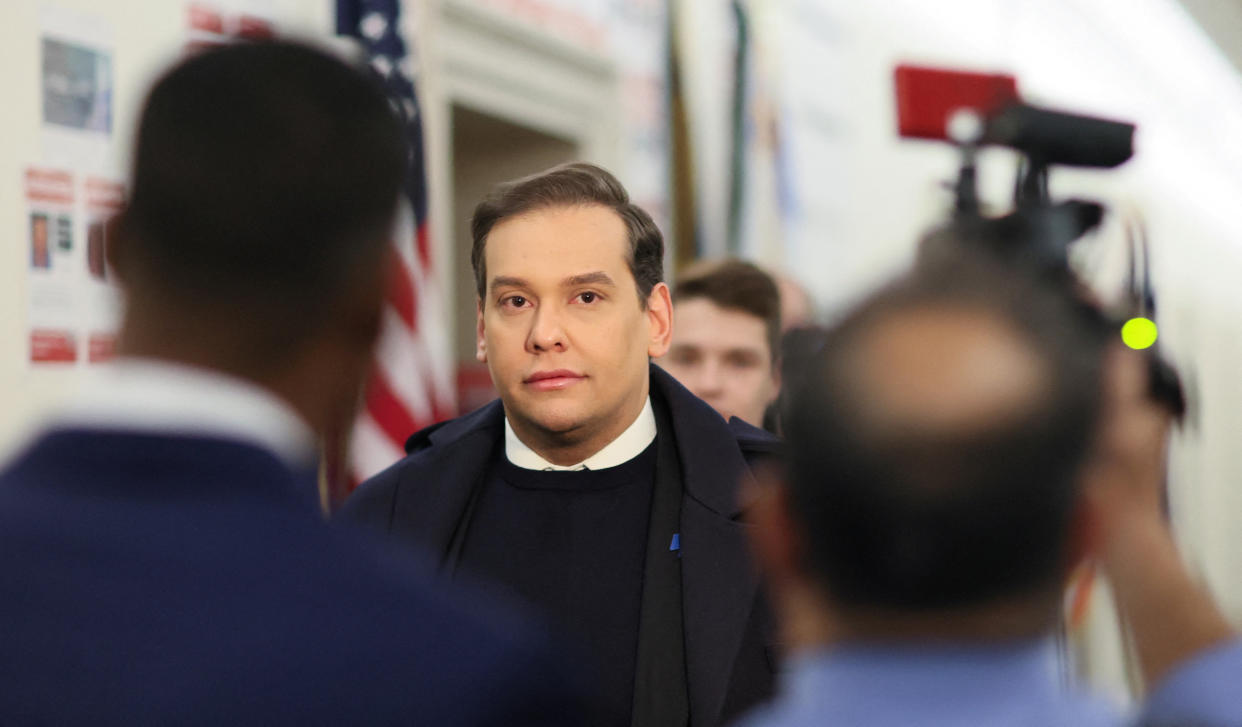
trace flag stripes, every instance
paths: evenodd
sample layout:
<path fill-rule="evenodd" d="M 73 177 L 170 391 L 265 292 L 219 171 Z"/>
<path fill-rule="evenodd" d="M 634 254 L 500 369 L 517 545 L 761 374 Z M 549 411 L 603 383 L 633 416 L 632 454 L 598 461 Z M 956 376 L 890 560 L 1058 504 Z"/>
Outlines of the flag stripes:
<path fill-rule="evenodd" d="M 456 407 L 446 315 L 427 223 L 427 198 L 421 116 L 413 82 L 408 73 L 410 64 L 400 32 L 398 0 L 337 0 L 337 33 L 354 37 L 364 46 L 369 65 L 387 90 L 395 113 L 402 119 L 408 143 L 407 174 L 394 236 L 389 285 L 374 368 L 363 399 L 364 404 L 349 438 L 344 491 L 400 459 L 405 440 L 419 429 L 454 415 Z M 338 490 L 334 499 L 339 500 L 345 493 Z"/>

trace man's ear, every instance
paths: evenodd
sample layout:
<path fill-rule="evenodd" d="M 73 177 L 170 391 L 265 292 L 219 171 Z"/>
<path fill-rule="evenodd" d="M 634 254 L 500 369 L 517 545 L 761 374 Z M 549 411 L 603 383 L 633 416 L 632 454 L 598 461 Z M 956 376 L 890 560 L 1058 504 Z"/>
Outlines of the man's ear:
<path fill-rule="evenodd" d="M 131 274 L 127 267 L 129 243 L 127 230 L 128 226 L 128 210 L 124 208 L 105 221 L 104 244 L 104 254 L 110 277 L 114 276 L 125 286 L 129 286 Z"/>
<path fill-rule="evenodd" d="M 670 292 L 667 284 L 660 282 L 654 286 L 647 299 L 646 312 L 648 319 L 650 334 L 649 341 L 648 356 L 652 358 L 658 358 L 666 354 L 670 346 L 673 321 L 673 312 Z"/>
<path fill-rule="evenodd" d="M 364 267 L 358 265 L 356 274 L 342 294 L 340 301 L 331 308 L 329 316 L 334 319 L 339 329 L 342 341 L 368 357 L 373 357 L 375 348 L 381 335 L 385 302 L 392 283 L 391 272 L 398 269 L 396 262 L 397 253 L 389 246 L 384 255 L 380 256 L 375 264 Z"/>
<path fill-rule="evenodd" d="M 743 501 L 747 503 L 746 519 L 753 526 L 747 529 L 754 554 L 761 569 L 773 585 L 782 585 L 799 578 L 804 556 L 800 532 L 790 513 L 789 492 L 780 468 L 773 465 L 754 469 L 754 483 L 742 493 Z"/>
<path fill-rule="evenodd" d="M 483 308 L 484 304 L 482 299 L 478 299 L 476 311 L 477 313 L 476 338 L 476 359 L 481 363 L 486 363 L 487 359 L 486 349 L 485 332 L 484 312 Z"/>
<path fill-rule="evenodd" d="M 1063 565 L 1064 571 L 1068 574 L 1082 562 L 1100 557 L 1104 533 L 1104 521 L 1100 502 L 1088 494 L 1081 495 L 1070 516 L 1067 535 L 1066 561 Z"/>

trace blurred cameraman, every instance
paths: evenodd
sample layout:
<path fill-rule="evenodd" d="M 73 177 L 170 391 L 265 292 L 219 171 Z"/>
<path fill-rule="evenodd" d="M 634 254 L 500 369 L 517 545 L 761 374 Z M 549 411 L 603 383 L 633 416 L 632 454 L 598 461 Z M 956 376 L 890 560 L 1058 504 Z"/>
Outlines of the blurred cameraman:
<path fill-rule="evenodd" d="M 802 386 L 790 400 L 787 470 L 768 478 L 753 513 L 754 542 L 767 574 L 792 657 L 780 700 L 751 718 L 746 725 L 1124 725 L 1106 702 L 1061 686 L 1055 672 L 1053 634 L 1067 574 L 1082 559 L 1099 558 L 1109 575 L 1123 619 L 1131 626 L 1149 691 L 1142 724 L 1242 725 L 1242 697 L 1233 685 L 1242 668 L 1242 645 L 1213 602 L 1182 565 L 1160 505 L 1169 411 L 1148 398 L 1147 368 L 1143 358 L 1102 337 L 1080 300 L 1032 279 L 961 257 L 921 269 L 873 296 L 831 329 Z"/>

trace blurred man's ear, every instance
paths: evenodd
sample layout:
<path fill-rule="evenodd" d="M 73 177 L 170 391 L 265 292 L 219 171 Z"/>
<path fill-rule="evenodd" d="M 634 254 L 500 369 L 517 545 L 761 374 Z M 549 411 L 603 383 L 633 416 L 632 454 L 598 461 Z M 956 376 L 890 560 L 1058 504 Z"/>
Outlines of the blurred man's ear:
<path fill-rule="evenodd" d="M 376 255 L 376 260 L 358 264 L 347 285 L 323 315 L 320 330 L 324 343 L 339 346 L 341 353 L 349 358 L 364 374 L 370 367 L 370 362 L 381 333 L 385 304 L 391 284 L 390 272 L 397 269 L 393 259 L 397 254 L 390 246 L 383 255 Z"/>
<path fill-rule="evenodd" d="M 374 348 L 378 342 L 382 329 L 382 325 L 385 296 L 374 297 L 367 291 L 363 291 L 353 309 L 353 326 L 356 330 L 356 341 L 361 349 L 373 353 Z M 384 286 L 376 285 L 372 290 L 384 291 Z"/>
<path fill-rule="evenodd" d="M 374 361 L 375 348 L 382 330 L 383 314 L 388 291 L 388 271 L 393 270 L 389 257 L 377 255 L 377 260 L 359 268 L 346 287 L 322 316 L 298 355 L 298 359 L 286 379 L 300 390 L 299 396 L 315 402 L 318 407 L 311 422 L 317 433 L 349 431 L 361 401 Z M 390 249 L 386 255 L 397 254 Z"/>
<path fill-rule="evenodd" d="M 779 469 L 769 467 L 755 469 L 755 483 L 744 491 L 747 517 L 752 526 L 747 531 L 779 626 L 779 642 L 789 652 L 826 645 L 836 638 L 837 622 L 828 596 L 809 569 L 806 537 L 793 513 L 789 489 Z"/>
<path fill-rule="evenodd" d="M 1101 555 L 1100 549 L 1102 545 L 1104 524 L 1099 504 L 1094 498 L 1083 496 L 1072 512 L 1067 535 L 1066 561 L 1063 565 L 1063 572 L 1068 575 L 1082 562 L 1095 559 Z"/>
<path fill-rule="evenodd" d="M 754 482 L 746 486 L 741 494 L 746 506 L 747 520 L 753 525 L 748 530 L 752 549 L 760 568 L 773 587 L 779 588 L 801 577 L 803 555 L 800 534 L 791 516 L 788 490 L 783 475 L 776 466 L 767 466 L 754 469 Z"/>
<path fill-rule="evenodd" d="M 105 221 L 104 248 L 105 260 L 109 270 L 109 277 L 115 276 L 125 287 L 130 283 L 129 272 L 126 267 L 129 242 L 127 238 L 127 209 L 123 208 Z"/>

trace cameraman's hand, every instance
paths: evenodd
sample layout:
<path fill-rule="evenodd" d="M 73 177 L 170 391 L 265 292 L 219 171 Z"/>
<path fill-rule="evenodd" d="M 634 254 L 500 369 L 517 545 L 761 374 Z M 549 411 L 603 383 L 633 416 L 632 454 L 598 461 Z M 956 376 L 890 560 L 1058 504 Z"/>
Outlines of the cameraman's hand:
<path fill-rule="evenodd" d="M 1182 663 L 1210 647 L 1230 639 L 1234 635 L 1207 590 L 1193 579 L 1181 560 L 1163 508 L 1167 436 L 1172 416 L 1148 397 L 1147 367 L 1142 355 L 1119 346 L 1106 358 L 1101 423 L 1095 455 L 1086 475 L 1085 496 L 1097 526 L 1099 555 L 1113 588 L 1121 621 L 1130 626 L 1144 678 L 1150 687 Z"/>
<path fill-rule="evenodd" d="M 1101 422 L 1086 486 L 1100 526 L 1101 554 L 1107 564 L 1116 559 L 1126 561 L 1134 554 L 1129 540 L 1143 531 L 1167 531 L 1164 508 L 1167 442 L 1172 417 L 1170 413 L 1147 396 L 1147 367 L 1143 355 L 1117 345 L 1105 360 L 1101 406 Z"/>

